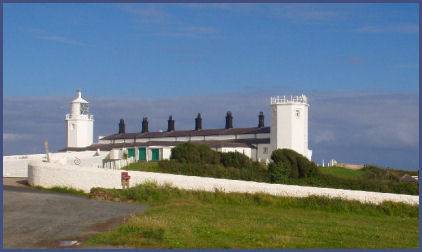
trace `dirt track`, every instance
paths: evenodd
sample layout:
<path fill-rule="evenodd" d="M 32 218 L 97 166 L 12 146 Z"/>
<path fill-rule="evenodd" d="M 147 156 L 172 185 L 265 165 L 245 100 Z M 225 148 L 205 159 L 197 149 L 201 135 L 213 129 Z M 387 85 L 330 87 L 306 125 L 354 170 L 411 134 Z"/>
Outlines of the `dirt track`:
<path fill-rule="evenodd" d="M 63 240 L 75 240 L 82 241 L 88 236 L 100 231 L 104 231 L 117 226 L 121 222 L 132 214 L 138 214 L 143 212 L 145 207 L 139 204 L 132 204 L 91 200 L 87 198 L 58 193 L 45 192 L 30 188 L 12 179 L 3 179 L 3 248 L 46 248 L 59 247 L 59 242 Z"/>

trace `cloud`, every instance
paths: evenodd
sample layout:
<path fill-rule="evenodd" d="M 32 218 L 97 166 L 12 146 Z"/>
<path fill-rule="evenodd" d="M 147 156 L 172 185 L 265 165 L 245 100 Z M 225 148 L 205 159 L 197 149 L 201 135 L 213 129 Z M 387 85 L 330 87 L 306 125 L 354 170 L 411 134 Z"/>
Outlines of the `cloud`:
<path fill-rule="evenodd" d="M 158 24 L 161 23 L 168 22 L 171 17 L 169 14 L 161 9 L 154 7 L 151 5 L 147 4 L 143 4 L 141 8 L 139 5 L 123 4 L 119 5 L 118 4 L 118 8 L 124 12 L 132 14 L 136 16 L 138 20 L 142 21 L 144 23 L 154 23 Z"/>
<path fill-rule="evenodd" d="M 217 29 L 207 26 L 188 26 L 184 27 L 175 27 L 172 29 L 163 29 L 159 32 L 156 34 L 160 35 L 165 36 L 182 37 L 186 37 L 197 38 L 205 37 L 209 38 L 211 37 L 215 37 L 218 33 Z"/>
<path fill-rule="evenodd" d="M 7 133 L 3 133 L 3 141 L 6 142 L 13 142 L 18 141 L 27 140 L 32 138 L 32 135 L 28 134 L 23 134 Z"/>
<path fill-rule="evenodd" d="M 310 146 L 314 154 L 314 160 L 319 162 L 333 158 L 339 161 L 361 163 L 371 163 L 402 168 L 418 168 L 419 134 L 419 111 L 418 94 L 377 93 L 346 93 L 308 93 L 310 104 L 309 121 L 310 119 L 309 136 Z M 136 132 L 140 130 L 141 118 L 145 116 L 149 117 L 151 130 L 166 130 L 168 116 L 172 115 L 175 120 L 176 129 L 194 129 L 194 117 L 198 112 L 202 113 L 204 128 L 224 128 L 225 113 L 229 110 L 234 114 L 234 127 L 253 127 L 257 125 L 259 112 L 264 111 L 266 125 L 270 125 L 270 115 L 269 96 L 283 93 L 266 92 L 248 93 L 238 93 L 213 96 L 174 97 L 162 99 L 153 99 L 144 97 L 135 99 L 125 98 L 96 98 L 88 97 L 95 120 L 94 129 L 95 136 L 117 133 L 119 118 L 125 118 L 127 132 Z M 5 154 L 36 152 L 43 152 L 43 141 L 47 139 L 52 150 L 61 149 L 65 143 L 64 118 L 68 110 L 68 103 L 73 97 L 4 97 L 4 132 L 15 134 L 5 136 L 11 140 L 4 147 Z M 22 133 L 33 136 L 26 139 L 18 138 Z"/>
<path fill-rule="evenodd" d="M 343 17 L 345 13 L 341 11 L 335 10 L 326 6 L 322 7 L 321 5 L 309 4 L 223 4 L 190 4 L 185 6 L 198 10 L 202 10 L 206 11 L 213 10 L 229 12 L 244 15 L 257 15 L 275 18 L 282 18 L 292 22 L 316 22 L 329 21 Z"/>
<path fill-rule="evenodd" d="M 218 34 L 218 30 L 214 27 L 203 25 L 194 25 L 183 22 L 180 18 L 176 18 L 163 8 L 157 8 L 152 5 L 144 4 L 140 7 L 137 5 L 126 5 L 119 5 L 119 9 L 126 13 L 129 13 L 135 16 L 142 24 L 146 24 L 150 25 L 148 31 L 143 31 L 155 35 L 162 36 L 181 37 L 200 38 L 205 37 L 209 38 L 214 37 Z"/>
<path fill-rule="evenodd" d="M 378 25 L 374 25 L 364 26 L 360 27 L 355 30 L 356 32 L 365 33 L 414 33 L 418 33 L 419 31 L 419 26 L 418 24 L 408 23 L 396 23 L 398 24 Z"/>
<path fill-rule="evenodd" d="M 39 29 L 30 29 L 29 32 L 37 39 L 43 40 L 50 41 L 63 44 L 79 46 L 86 46 L 87 44 L 81 42 L 73 39 L 58 35 L 49 33 L 43 30 Z"/>
<path fill-rule="evenodd" d="M 344 13 L 337 10 L 330 9 L 326 7 L 320 8 L 323 7 L 319 5 L 305 4 L 287 4 L 275 6 L 275 8 L 271 8 L 271 12 L 273 16 L 287 19 L 293 22 L 324 22 L 329 21 L 343 17 L 344 17 Z"/>

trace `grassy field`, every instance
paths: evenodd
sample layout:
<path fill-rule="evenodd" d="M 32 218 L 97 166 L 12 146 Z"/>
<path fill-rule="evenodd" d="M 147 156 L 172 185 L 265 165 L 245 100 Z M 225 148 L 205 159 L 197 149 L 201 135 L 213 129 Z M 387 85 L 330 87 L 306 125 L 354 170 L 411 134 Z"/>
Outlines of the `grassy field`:
<path fill-rule="evenodd" d="M 317 197 L 301 198 L 285 198 L 259 194 L 254 195 L 217 192 L 206 192 L 186 191 L 168 187 L 159 187 L 153 184 L 144 184 L 127 190 L 95 189 L 91 191 L 91 197 L 107 195 L 109 199 L 118 198 L 124 201 L 129 200 L 147 204 L 149 207 L 145 214 L 133 217 L 116 229 L 108 232 L 97 234 L 86 241 L 87 245 L 97 246 L 108 245 L 130 247 L 175 248 L 414 248 L 418 247 L 418 207 L 394 203 L 385 203 L 377 206 L 363 203 Z"/>
<path fill-rule="evenodd" d="M 358 179 L 363 177 L 365 173 L 365 171 L 361 170 L 353 170 L 340 167 L 319 167 L 320 172 L 324 174 L 330 175 L 341 178 L 348 179 Z"/>

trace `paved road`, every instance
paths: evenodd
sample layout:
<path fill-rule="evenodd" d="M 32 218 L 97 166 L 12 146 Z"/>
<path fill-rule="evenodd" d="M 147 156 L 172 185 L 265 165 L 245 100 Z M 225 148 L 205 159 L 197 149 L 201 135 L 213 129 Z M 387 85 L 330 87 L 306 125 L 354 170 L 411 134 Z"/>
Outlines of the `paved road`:
<path fill-rule="evenodd" d="M 131 204 L 115 202 L 100 201 L 66 194 L 45 192 L 30 188 L 12 181 L 4 179 L 3 204 L 3 232 L 4 248 L 45 248 L 58 247 L 61 240 L 74 240 L 83 241 L 88 236 L 100 231 L 105 231 L 115 227 L 121 223 L 126 218 L 133 214 L 138 214 L 143 212 L 145 207 L 139 204 Z"/>

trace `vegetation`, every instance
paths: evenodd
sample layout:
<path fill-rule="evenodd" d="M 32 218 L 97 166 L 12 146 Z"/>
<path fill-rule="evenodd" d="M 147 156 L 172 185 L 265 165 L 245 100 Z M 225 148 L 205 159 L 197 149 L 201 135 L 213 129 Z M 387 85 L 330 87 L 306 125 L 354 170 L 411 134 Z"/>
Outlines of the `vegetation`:
<path fill-rule="evenodd" d="M 68 187 L 59 187 L 57 186 L 49 188 L 45 188 L 40 186 L 35 186 L 34 188 L 44 191 L 52 192 L 65 193 L 80 196 L 88 196 L 88 193 L 86 193 L 82 190 L 77 189 Z"/>
<path fill-rule="evenodd" d="M 272 152 L 271 159 L 272 161 L 269 165 L 268 170 L 268 174 L 270 182 L 277 183 L 283 183 L 285 180 L 303 178 L 314 177 L 318 175 L 317 167 L 314 163 L 310 161 L 305 157 L 298 153 L 292 150 L 288 149 L 279 149 Z"/>
<path fill-rule="evenodd" d="M 94 188 L 89 196 L 107 199 L 119 198 L 124 201 L 134 201 L 150 205 L 145 213 L 131 218 L 115 230 L 97 234 L 87 240 L 87 245 L 96 246 L 106 245 L 132 247 L 187 248 L 414 248 L 418 247 L 418 207 L 404 204 L 387 202 L 377 205 L 319 197 L 296 198 L 278 197 L 262 194 L 251 194 L 193 191 L 189 191 L 148 183 L 124 190 Z"/>
<path fill-rule="evenodd" d="M 419 195 L 418 184 L 404 183 L 400 182 L 400 178 L 406 173 L 413 174 L 408 172 L 390 169 L 384 169 L 373 166 L 368 166 L 360 170 L 351 170 L 338 167 L 322 168 L 317 166 L 306 158 L 293 150 L 285 149 L 275 150 L 270 157 L 272 161 L 268 166 L 263 163 L 253 161 L 243 154 L 235 152 L 223 153 L 211 150 L 208 146 L 204 145 L 188 143 L 183 143 L 172 149 L 171 159 L 157 162 L 146 162 L 134 163 L 125 168 L 129 170 L 138 170 L 186 175 L 233 179 L 262 182 L 312 186 L 381 192 Z"/>
<path fill-rule="evenodd" d="M 157 172 L 161 172 L 159 168 L 159 162 L 155 161 L 151 161 L 147 162 L 143 161 L 142 162 L 132 163 L 122 169 L 138 171 Z"/>

